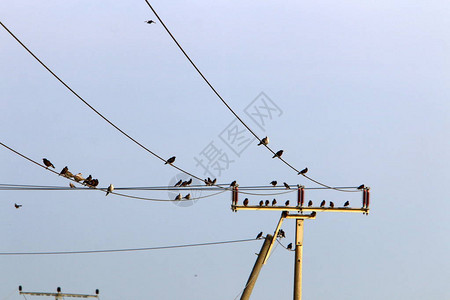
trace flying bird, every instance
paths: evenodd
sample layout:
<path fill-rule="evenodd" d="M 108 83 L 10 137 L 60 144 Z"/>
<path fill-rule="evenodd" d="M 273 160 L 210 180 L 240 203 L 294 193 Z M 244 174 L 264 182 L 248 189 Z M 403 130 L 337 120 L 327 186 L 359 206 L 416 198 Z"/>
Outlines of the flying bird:
<path fill-rule="evenodd" d="M 173 186 L 175 187 L 180 186 L 182 184 L 183 180 L 181 179 Z"/>
<path fill-rule="evenodd" d="M 188 194 L 183 198 L 189 200 L 191 199 L 191 197 L 190 192 L 189 194 Z"/>
<path fill-rule="evenodd" d="M 270 183 L 270 184 L 275 187 L 277 185 L 277 181 L 275 180 Z"/>
<path fill-rule="evenodd" d="M 230 187 L 236 187 L 237 183 L 235 179 L 232 183 L 231 181 Z"/>
<path fill-rule="evenodd" d="M 79 173 L 75 175 L 74 178 L 75 181 L 79 182 L 85 179 L 82 177 L 82 173 Z"/>
<path fill-rule="evenodd" d="M 263 145 L 268 145 L 269 141 L 269 139 L 267 136 L 265 137 L 259 142 L 258 146 Z"/>
<path fill-rule="evenodd" d="M 285 206 L 289 206 L 290 201 L 288 199 L 285 203 Z"/>
<path fill-rule="evenodd" d="M 270 202 L 271 201 L 267 200 L 265 202 L 265 206 L 268 206 Z"/>
<path fill-rule="evenodd" d="M 149 21 L 145 21 L 145 23 L 149 24 L 156 23 L 156 22 L 152 20 L 147 20 Z"/>
<path fill-rule="evenodd" d="M 23 206 L 19 204 L 17 204 L 15 203 L 14 205 L 16 209 L 18 209 Z"/>
<path fill-rule="evenodd" d="M 244 206 L 248 206 L 249 200 L 248 198 L 245 198 L 243 202 Z"/>
<path fill-rule="evenodd" d="M 167 164 L 171 164 L 175 162 L 176 157 L 174 156 L 172 157 L 171 157 L 164 163 Z"/>
<path fill-rule="evenodd" d="M 347 201 L 344 203 L 344 207 L 348 207 L 350 203 L 348 202 L 350 201 Z"/>
<path fill-rule="evenodd" d="M 320 207 L 324 207 L 326 203 L 326 202 L 327 201 L 323 200 L 320 205 Z"/>
<path fill-rule="evenodd" d="M 68 167 L 66 166 L 61 170 L 62 171 L 58 174 L 61 175 L 65 176 L 68 171 Z"/>
<path fill-rule="evenodd" d="M 48 159 L 44 158 L 43 157 L 43 161 L 44 165 L 48 168 L 49 167 L 55 168 L 54 166 Z"/>
<path fill-rule="evenodd" d="M 313 204 L 312 200 L 309 200 L 308 205 L 308 207 L 311 207 Z"/>
<path fill-rule="evenodd" d="M 108 188 L 107 187 L 107 192 L 105 196 L 106 196 L 110 193 L 113 192 L 114 188 L 113 184 L 110 184 Z"/>
<path fill-rule="evenodd" d="M 283 150 L 279 150 L 279 151 L 275 153 L 275 154 L 272 158 L 278 157 L 279 159 L 281 157 L 284 151 Z"/>
<path fill-rule="evenodd" d="M 256 239 L 260 239 L 262 237 L 263 233 L 264 232 L 261 232 L 257 235 Z"/>
<path fill-rule="evenodd" d="M 272 204 L 272 206 L 275 206 L 277 203 L 276 199 L 273 199 Z"/>
<path fill-rule="evenodd" d="M 263 206 L 264 203 L 262 199 L 259 203 L 259 206 Z"/>
<path fill-rule="evenodd" d="M 182 199 L 182 195 L 179 193 L 175 198 L 175 200 L 181 200 Z"/>
<path fill-rule="evenodd" d="M 284 185 L 286 189 L 290 189 L 290 186 L 285 182 L 283 182 Z"/>
<path fill-rule="evenodd" d="M 76 188 L 76 186 L 71 182 L 69 182 L 69 187 L 72 188 Z"/>
<path fill-rule="evenodd" d="M 356 188 L 359 190 L 363 189 L 366 187 L 364 186 L 366 185 L 362 184 Z"/>
<path fill-rule="evenodd" d="M 297 174 L 300 175 L 301 174 L 302 175 L 307 173 L 308 172 L 308 168 L 306 168 L 302 170 Z"/>
<path fill-rule="evenodd" d="M 331 200 L 330 203 L 330 208 L 334 208 L 334 204 Z"/>
<path fill-rule="evenodd" d="M 287 245 L 287 249 L 290 250 L 292 250 L 292 245 L 293 247 L 292 243 L 291 243 Z"/>

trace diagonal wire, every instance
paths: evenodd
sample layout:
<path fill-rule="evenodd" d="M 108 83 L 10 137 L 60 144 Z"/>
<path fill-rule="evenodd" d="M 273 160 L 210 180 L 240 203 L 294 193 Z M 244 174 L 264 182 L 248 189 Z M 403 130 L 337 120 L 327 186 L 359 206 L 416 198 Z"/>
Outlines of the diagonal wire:
<path fill-rule="evenodd" d="M 149 2 L 150 1 L 146 0 L 145 1 L 156 17 L 159 21 L 183 54 L 205 82 L 215 94 L 228 109 L 240 122 L 258 141 L 262 142 L 261 138 L 259 138 L 256 134 L 239 116 L 223 98 L 208 80 L 193 61 L 173 35 L 165 24 L 160 17 L 156 11 Z M 286 160 L 279 156 L 277 156 L 281 161 L 293 170 L 299 175 L 302 175 L 309 180 L 317 184 L 330 189 L 346 192 L 358 192 L 360 191 L 348 190 L 342 190 L 338 188 L 332 187 L 316 180 L 310 177 L 300 173 L 300 171 L 286 161 Z M 263 145 L 274 155 L 276 153 L 269 146 L 263 143 Z"/>

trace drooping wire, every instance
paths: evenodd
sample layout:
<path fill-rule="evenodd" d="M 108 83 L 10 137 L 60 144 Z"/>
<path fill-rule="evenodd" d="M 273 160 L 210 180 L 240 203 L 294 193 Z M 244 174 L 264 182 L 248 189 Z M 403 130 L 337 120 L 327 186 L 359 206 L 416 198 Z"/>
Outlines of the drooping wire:
<path fill-rule="evenodd" d="M 221 241 L 200 243 L 184 244 L 178 245 L 164 246 L 137 248 L 110 249 L 100 250 L 93 250 L 71 251 L 58 251 L 36 252 L 0 252 L 0 256 L 7 256 L 30 255 L 62 255 L 85 254 L 90 254 L 122 252 L 127 252 L 146 251 L 157 250 L 170 249 L 181 248 L 194 247 L 207 246 L 227 244 L 249 242 L 258 240 L 252 238 L 250 239 L 231 240 L 225 241 Z"/>
<path fill-rule="evenodd" d="M 224 188 L 221 192 L 200 197 L 188 199 L 174 200 L 160 199 L 141 197 L 119 193 L 118 193 L 114 191 L 110 192 L 112 194 L 128 198 L 140 200 L 153 201 L 161 202 L 188 201 L 210 197 L 227 191 L 229 190 Z M 52 170 L 30 158 L 0 142 L 0 145 L 6 148 L 14 153 L 31 162 L 55 174 L 59 176 L 59 173 L 53 170 Z M 107 192 L 107 189 L 103 188 L 94 188 L 93 190 L 104 192 Z M 65 178 L 75 183 L 82 184 L 70 178 L 64 177 Z"/>
<path fill-rule="evenodd" d="M 146 0 L 145 1 L 156 17 L 170 36 L 177 46 L 187 59 L 201 77 L 214 93 L 228 109 L 238 120 L 258 141 L 262 142 L 262 139 L 258 137 L 256 133 L 247 125 L 231 107 L 223 98 L 204 75 L 186 52 L 165 24 L 156 11 L 149 2 L 150 1 Z M 284 159 L 282 157 L 278 156 L 279 159 L 290 168 L 295 171 L 298 175 L 302 175 L 309 180 L 313 182 L 326 188 L 344 192 L 358 192 L 360 191 L 348 190 L 342 190 L 338 188 L 332 187 L 313 179 L 305 174 L 300 174 L 299 170 L 290 164 Z M 263 142 L 263 144 L 274 156 L 276 152 Z"/>

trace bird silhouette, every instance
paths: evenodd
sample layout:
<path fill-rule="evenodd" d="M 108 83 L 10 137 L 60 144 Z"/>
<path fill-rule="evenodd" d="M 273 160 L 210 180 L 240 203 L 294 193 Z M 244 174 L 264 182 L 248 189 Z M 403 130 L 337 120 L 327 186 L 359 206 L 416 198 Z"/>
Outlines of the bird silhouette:
<path fill-rule="evenodd" d="M 344 207 L 348 207 L 350 203 L 348 202 L 350 201 L 347 201 L 344 203 Z"/>
<path fill-rule="evenodd" d="M 74 177 L 74 176 L 70 171 L 66 171 L 64 175 L 65 177 L 70 178 Z"/>
<path fill-rule="evenodd" d="M 183 180 L 181 179 L 173 186 L 175 187 L 180 186 L 182 184 Z"/>
<path fill-rule="evenodd" d="M 309 200 L 308 205 L 308 207 L 311 207 L 313 204 L 312 200 Z"/>
<path fill-rule="evenodd" d="M 90 184 L 91 180 L 92 180 L 92 176 L 90 174 L 83 182 L 83 184 Z"/>
<path fill-rule="evenodd" d="M 298 175 L 302 174 L 302 175 L 307 173 L 308 172 L 308 168 L 306 168 L 302 170 L 298 173 Z"/>
<path fill-rule="evenodd" d="M 362 184 L 356 188 L 359 190 L 363 189 L 366 187 L 364 186 L 366 185 Z"/>
<path fill-rule="evenodd" d="M 237 183 L 235 179 L 232 183 L 231 181 L 230 187 L 236 187 Z"/>
<path fill-rule="evenodd" d="M 90 185 L 91 187 L 96 188 L 94 187 L 98 186 L 99 182 L 99 180 L 97 179 L 92 179 Z"/>
<path fill-rule="evenodd" d="M 270 203 L 270 201 L 268 200 L 265 201 L 265 206 L 268 206 Z"/>
<path fill-rule="evenodd" d="M 20 209 L 18 208 L 22 207 L 22 205 L 15 203 L 14 205 L 16 209 Z"/>
<path fill-rule="evenodd" d="M 285 206 L 289 206 L 290 202 L 288 199 L 285 203 Z"/>
<path fill-rule="evenodd" d="M 72 188 L 76 188 L 76 186 L 71 182 L 69 182 L 69 187 Z"/>
<path fill-rule="evenodd" d="M 188 185 L 192 184 L 192 178 L 191 178 L 186 182 L 186 186 L 190 186 Z"/>
<path fill-rule="evenodd" d="M 320 207 L 324 207 L 326 203 L 326 202 L 327 201 L 323 200 L 320 205 Z"/>
<path fill-rule="evenodd" d="M 280 229 L 278 233 L 278 236 L 282 238 L 285 238 L 285 236 L 286 238 L 285 233 L 283 229 Z"/>
<path fill-rule="evenodd" d="M 152 20 L 147 20 L 149 21 L 145 21 L 145 23 L 149 24 L 156 23 L 156 22 Z"/>
<path fill-rule="evenodd" d="M 110 193 L 113 192 L 114 188 L 113 184 L 110 184 L 108 188 L 107 187 L 107 192 L 105 196 L 106 196 Z"/>
<path fill-rule="evenodd" d="M 259 206 L 263 206 L 264 203 L 262 199 L 259 203 Z"/>
<path fill-rule="evenodd" d="M 334 204 L 331 200 L 330 203 L 330 208 L 334 208 Z"/>
<path fill-rule="evenodd" d="M 64 175 L 62 176 L 66 175 L 67 171 L 68 171 L 68 167 L 66 165 L 61 171 L 59 174 L 60 175 Z"/>
<path fill-rule="evenodd" d="M 263 233 L 264 232 L 261 232 L 257 235 L 256 239 L 260 239 L 262 237 Z"/>
<path fill-rule="evenodd" d="M 291 243 L 287 245 L 287 249 L 290 250 L 292 250 L 292 245 L 293 247 L 292 243 Z"/>
<path fill-rule="evenodd" d="M 179 193 L 175 198 L 175 200 L 179 200 L 178 201 L 182 199 L 182 195 Z"/>
<path fill-rule="evenodd" d="M 259 142 L 258 146 L 263 145 L 268 145 L 269 141 L 269 139 L 267 136 L 265 137 Z"/>
<path fill-rule="evenodd" d="M 79 182 L 85 179 L 82 177 L 82 173 L 79 173 L 75 175 L 74 178 L 75 181 Z"/>
<path fill-rule="evenodd" d="M 183 181 L 180 185 L 180 187 L 184 187 L 187 186 L 188 182 L 189 181 Z"/>
<path fill-rule="evenodd" d="M 278 150 L 280 151 L 276 152 L 272 158 L 278 157 L 279 159 L 281 157 L 284 151 L 282 150 Z"/>
<path fill-rule="evenodd" d="M 245 198 L 243 202 L 244 207 L 245 206 L 248 206 L 249 200 L 248 198 Z"/>
<path fill-rule="evenodd" d="M 275 187 L 277 185 L 277 181 L 275 180 L 270 183 L 270 184 Z"/>
<path fill-rule="evenodd" d="M 275 206 L 277 203 L 276 199 L 273 199 L 272 204 L 272 206 Z"/>
<path fill-rule="evenodd" d="M 290 189 L 290 186 L 285 182 L 283 182 L 283 186 L 284 185 L 286 189 Z"/>
<path fill-rule="evenodd" d="M 175 162 L 176 157 L 174 156 L 172 157 L 171 157 L 164 163 L 167 164 L 171 164 Z"/>
<path fill-rule="evenodd" d="M 316 215 L 316 211 L 313 211 L 310 216 L 311 217 L 315 217 Z"/>
<path fill-rule="evenodd" d="M 44 158 L 43 157 L 43 161 L 44 165 L 48 168 L 49 167 L 55 168 L 54 166 L 48 159 Z"/>
<path fill-rule="evenodd" d="M 215 178 L 215 179 L 211 181 L 211 185 L 215 185 L 217 181 L 217 178 Z"/>
<path fill-rule="evenodd" d="M 183 198 L 189 200 L 191 199 L 191 197 L 190 192 L 189 194 L 188 194 Z"/>

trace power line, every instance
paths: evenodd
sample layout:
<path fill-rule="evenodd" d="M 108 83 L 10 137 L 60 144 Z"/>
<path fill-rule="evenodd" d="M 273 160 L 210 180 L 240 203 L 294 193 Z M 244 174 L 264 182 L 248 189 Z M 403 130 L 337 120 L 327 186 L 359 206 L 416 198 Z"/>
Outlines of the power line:
<path fill-rule="evenodd" d="M 188 244 L 165 246 L 152 247 L 138 248 L 113 249 L 99 250 L 94 250 L 72 251 L 59 251 L 37 252 L 0 252 L 0 255 L 4 256 L 23 255 L 56 255 L 79 254 L 87 254 L 102 253 L 125 252 L 145 251 L 156 250 L 170 249 L 181 248 L 207 246 L 245 242 L 258 241 L 253 238 L 251 239 L 246 239 L 223 241 L 210 242 L 200 243 Z"/>
<path fill-rule="evenodd" d="M 214 196 L 225 192 L 229 190 L 224 188 L 221 191 L 213 194 L 208 195 L 195 198 L 187 199 L 176 200 L 172 200 L 153 198 L 141 197 L 119 193 L 114 191 L 109 193 L 116 195 L 129 198 L 131 199 L 162 202 L 186 201 L 190 201 Z M 52 170 L 30 158 L 0 142 L 0 145 L 6 148 L 14 153 L 31 162 L 55 174 L 59 176 L 60 175 L 56 171 Z M 105 192 L 108 190 L 104 188 L 91 188 L 94 190 Z M 70 178 L 66 177 L 63 177 L 75 183 L 82 184 Z"/>
<path fill-rule="evenodd" d="M 162 20 L 156 11 L 149 2 L 150 1 L 146 0 L 145 1 L 156 17 L 159 21 L 183 54 L 205 82 L 215 94 L 228 109 L 239 121 L 258 141 L 262 142 L 262 139 L 258 137 L 256 133 L 247 125 L 231 107 L 223 98 L 208 80 L 193 61 L 180 44 L 176 39 Z M 358 191 L 346 190 L 342 190 L 338 188 L 332 187 L 316 180 L 304 174 L 300 174 L 299 170 L 290 164 L 284 159 L 280 156 L 277 156 L 282 162 L 297 173 L 297 175 L 302 175 L 309 180 L 317 184 L 330 189 L 346 192 L 356 192 Z M 269 147 L 266 143 L 261 143 L 274 155 L 277 153 Z"/>

